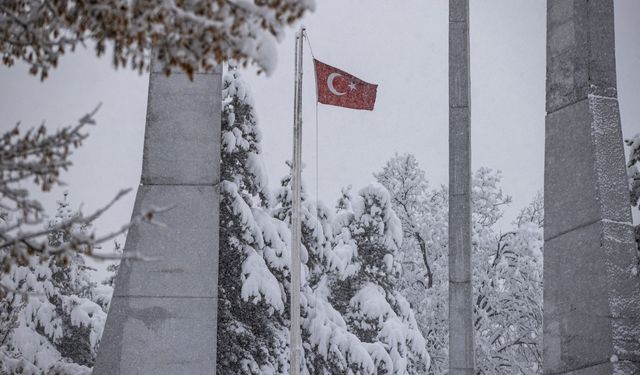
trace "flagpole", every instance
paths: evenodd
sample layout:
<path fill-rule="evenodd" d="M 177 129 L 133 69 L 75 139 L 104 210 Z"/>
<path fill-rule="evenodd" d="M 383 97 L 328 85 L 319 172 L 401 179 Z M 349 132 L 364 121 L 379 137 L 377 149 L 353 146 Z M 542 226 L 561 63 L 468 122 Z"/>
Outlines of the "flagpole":
<path fill-rule="evenodd" d="M 300 375 L 300 369 L 302 349 L 301 344 L 300 319 L 301 262 L 300 257 L 301 235 L 301 177 L 302 131 L 302 70 L 303 50 L 304 26 L 296 35 L 294 103 L 293 153 L 292 176 L 292 215 L 291 258 L 290 309 L 291 320 L 290 335 L 290 375 Z"/>

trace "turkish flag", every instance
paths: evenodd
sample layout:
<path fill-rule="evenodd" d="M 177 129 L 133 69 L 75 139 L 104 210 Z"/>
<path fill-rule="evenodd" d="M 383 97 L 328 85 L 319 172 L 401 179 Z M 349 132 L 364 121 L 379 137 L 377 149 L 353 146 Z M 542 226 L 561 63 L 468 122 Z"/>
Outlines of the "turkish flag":
<path fill-rule="evenodd" d="M 373 110 L 376 98 L 377 90 L 377 85 L 368 83 L 348 73 L 314 59 L 315 70 L 316 74 L 317 95 L 319 103 L 354 109 L 369 110 Z"/>

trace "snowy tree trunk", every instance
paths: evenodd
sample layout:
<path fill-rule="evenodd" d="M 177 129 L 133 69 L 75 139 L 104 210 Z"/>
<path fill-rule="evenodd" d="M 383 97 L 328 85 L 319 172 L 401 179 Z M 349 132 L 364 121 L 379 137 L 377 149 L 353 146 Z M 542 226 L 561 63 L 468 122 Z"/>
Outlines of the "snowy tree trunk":
<path fill-rule="evenodd" d="M 449 185 L 449 374 L 454 375 L 462 374 L 469 375 L 475 374 L 473 310 L 471 276 L 471 161 L 470 138 L 470 103 L 469 0 L 450 0 L 449 7 L 449 149 L 450 156 Z"/>
<path fill-rule="evenodd" d="M 212 73 L 196 73 L 191 82 L 185 73 L 174 71 L 168 78 L 155 63 L 150 76 L 142 177 L 134 212 L 153 206 L 175 206 L 157 217 L 167 228 L 138 225 L 129 230 L 124 252 L 139 252 L 159 260 L 144 262 L 123 262 L 115 281 L 115 289 L 94 374 L 215 374 L 216 363 L 217 293 L 218 267 L 220 154 L 221 116 L 221 66 Z"/>
<path fill-rule="evenodd" d="M 547 20 L 547 80 L 546 115 L 544 253 L 544 374 L 623 374 L 640 373 L 640 346 L 637 341 L 640 330 L 640 283 L 633 270 L 635 263 L 635 250 L 623 151 L 616 83 L 613 0 L 586 1 L 548 1 Z"/>

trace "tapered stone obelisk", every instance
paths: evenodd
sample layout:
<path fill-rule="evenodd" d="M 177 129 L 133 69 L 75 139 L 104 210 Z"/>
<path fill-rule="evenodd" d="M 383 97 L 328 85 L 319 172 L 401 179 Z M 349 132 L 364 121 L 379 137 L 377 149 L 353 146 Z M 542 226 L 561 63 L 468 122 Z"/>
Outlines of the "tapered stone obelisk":
<path fill-rule="evenodd" d="M 475 375 L 474 364 L 474 341 L 473 306 L 471 274 L 471 164 L 470 125 L 470 64 L 469 21 L 469 0 L 449 0 L 449 158 L 449 317 L 449 375 Z"/>
<path fill-rule="evenodd" d="M 137 251 L 158 260 L 122 262 L 115 283 L 115 289 L 93 375 L 133 375 L 216 374 L 216 343 L 219 191 L 221 104 L 221 68 L 212 73 L 196 73 L 192 82 L 181 72 L 175 71 L 167 78 L 155 63 L 150 74 L 141 184 L 137 192 L 134 213 L 152 207 L 175 206 L 168 211 L 158 214 L 157 221 L 164 223 L 166 228 L 142 223 L 129 230 L 124 252 Z"/>
<path fill-rule="evenodd" d="M 638 277 L 633 275 L 632 268 L 635 262 L 635 245 L 632 232 L 630 206 L 616 86 L 613 0 L 548 0 L 547 5 L 547 73 L 545 166 L 544 277 L 544 373 L 580 375 L 611 374 L 640 374 L 640 285 Z"/>

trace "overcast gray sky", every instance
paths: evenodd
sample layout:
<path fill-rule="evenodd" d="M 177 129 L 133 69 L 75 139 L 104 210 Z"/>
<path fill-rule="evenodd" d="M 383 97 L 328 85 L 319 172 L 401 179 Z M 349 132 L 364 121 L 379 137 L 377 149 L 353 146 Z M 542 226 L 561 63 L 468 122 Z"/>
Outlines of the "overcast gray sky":
<path fill-rule="evenodd" d="M 443 0 L 366 0 L 317 0 L 317 10 L 304 19 L 316 58 L 379 85 L 376 107 L 373 112 L 350 110 L 320 105 L 319 110 L 319 198 L 332 207 L 342 186 L 352 184 L 356 190 L 372 181 L 372 172 L 379 170 L 394 153 L 414 153 L 426 171 L 432 187 L 448 183 L 448 100 L 447 55 L 448 2 Z M 11 68 L 0 67 L 0 129 L 3 133 L 20 120 L 25 128 L 45 122 L 52 128 L 71 123 L 102 101 L 103 105 L 96 118 L 98 122 L 85 144 L 75 155 L 73 168 L 61 177 L 68 183 L 72 202 L 83 205 L 85 213 L 107 202 L 120 188 L 131 187 L 134 191 L 99 221 L 99 231 L 103 232 L 117 227 L 129 219 L 140 177 L 148 78 L 126 70 L 113 70 L 109 58 L 97 59 L 92 51 L 81 51 L 61 59 L 59 68 L 43 83 L 28 74 L 24 64 Z M 546 1 L 541 0 L 471 0 L 472 130 L 473 169 L 484 166 L 502 170 L 504 190 L 515 198 L 505 223 L 543 187 Z M 293 35 L 296 29 L 290 29 L 278 49 L 279 67 L 271 77 L 257 76 L 251 68 L 243 75 L 251 85 L 263 134 L 263 149 L 272 187 L 276 187 L 281 177 L 287 172 L 283 161 L 291 158 L 293 66 Z M 623 131 L 627 137 L 640 131 L 640 4 L 637 0 L 615 0 L 618 80 Z M 309 49 L 305 46 L 303 159 L 307 166 L 304 177 L 308 192 L 315 197 L 315 87 Z M 64 188 L 55 191 L 44 198 L 48 208 L 52 211 Z"/>

